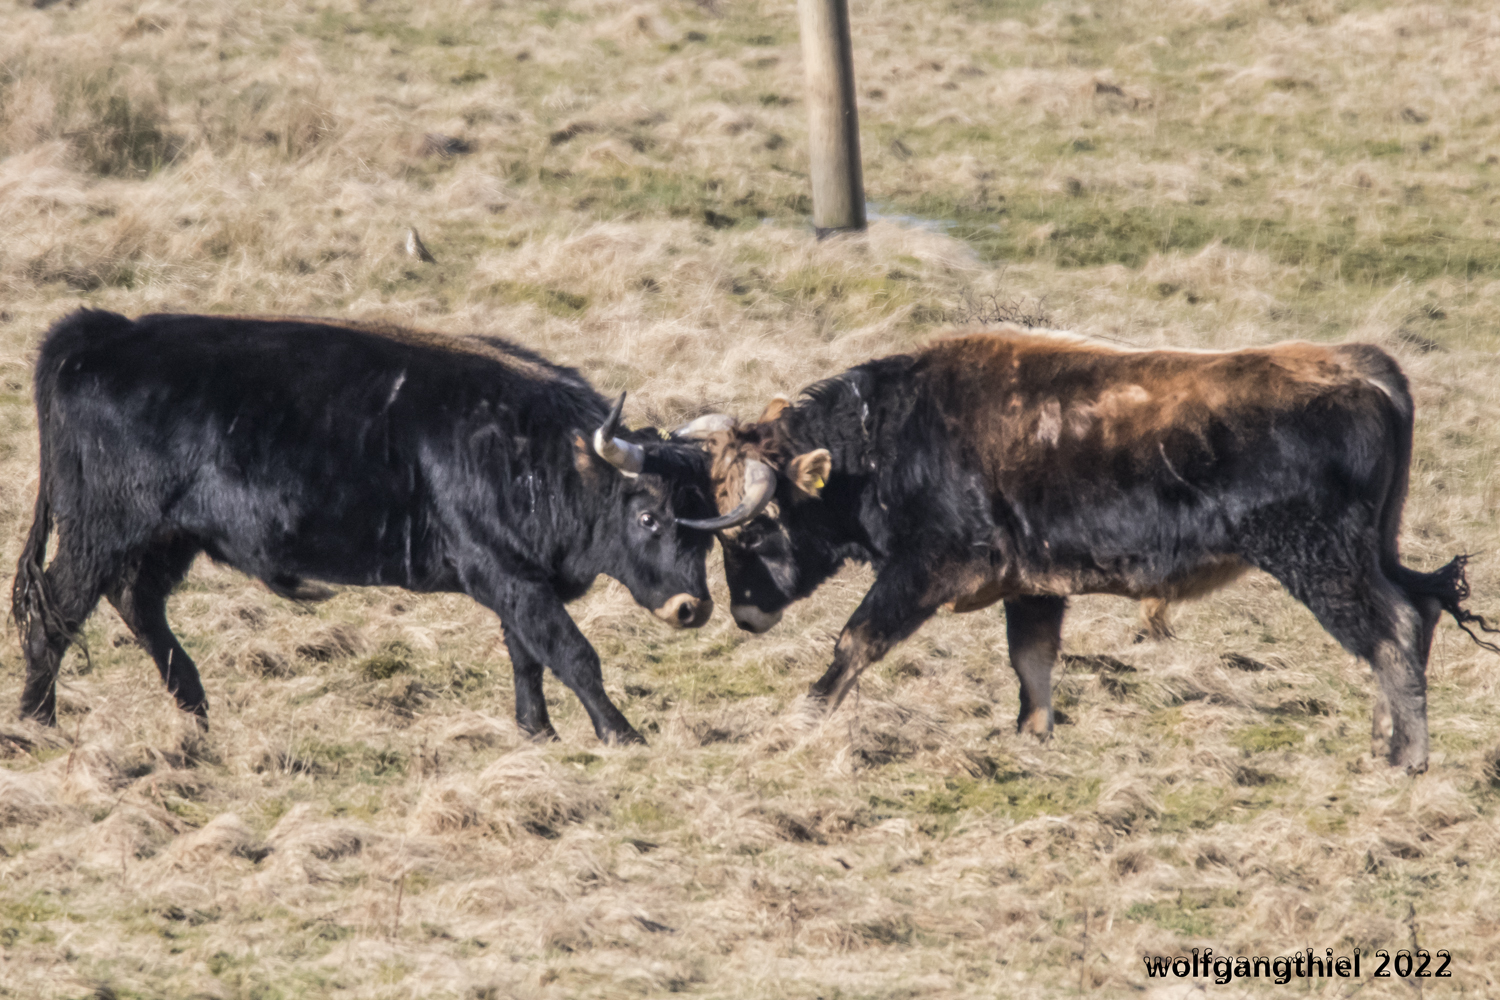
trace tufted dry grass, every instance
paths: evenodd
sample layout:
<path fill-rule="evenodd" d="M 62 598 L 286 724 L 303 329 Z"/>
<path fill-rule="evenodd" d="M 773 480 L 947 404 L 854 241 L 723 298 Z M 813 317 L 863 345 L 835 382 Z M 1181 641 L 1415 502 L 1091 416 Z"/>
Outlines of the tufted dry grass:
<path fill-rule="evenodd" d="M 1403 542 L 1408 563 L 1427 569 L 1469 550 L 1476 609 L 1500 612 L 1497 197 L 1500 20 L 1486 4 L 1347 0 L 978 4 L 877 0 L 854 4 L 867 184 L 876 219 L 865 239 L 812 242 L 807 221 L 801 70 L 791 5 L 659 2 L 188 4 L 168 0 L 12 5 L 0 51 L 0 564 L 18 556 L 37 482 L 29 360 L 45 326 L 78 304 L 118 309 L 321 313 L 502 333 L 582 368 L 602 390 L 630 389 L 632 420 L 666 423 L 718 408 L 753 416 L 770 396 L 938 335 L 950 320 L 1021 315 L 1128 344 L 1225 347 L 1299 338 L 1379 342 L 1403 361 L 1418 401 L 1418 441 Z M 599 747 L 575 699 L 548 681 L 561 743 L 537 748 L 516 736 L 508 663 L 494 618 L 465 598 L 353 589 L 309 610 L 205 560 L 171 602 L 170 619 L 205 674 L 214 727 L 204 736 L 173 710 L 149 660 L 107 608 L 85 630 L 92 657 L 66 661 L 57 730 L 0 723 L 0 995 L 21 997 L 418 998 L 1186 995 L 1189 982 L 1149 982 L 1139 956 L 1209 946 L 1222 955 L 1426 946 L 1453 950 L 1452 980 L 1313 983 L 1324 995 L 1407 996 L 1416 986 L 1489 996 L 1500 950 L 1500 693 L 1496 660 L 1444 623 L 1431 660 L 1432 771 L 1412 781 L 1369 758 L 1370 677 L 1264 576 L 1174 612 L 1175 642 L 1136 644 L 1136 608 L 1111 598 L 1075 601 L 1055 696 L 1067 721 L 1045 746 L 1012 735 L 1017 696 L 997 611 L 937 618 L 871 672 L 836 717 L 813 721 L 800 700 L 871 577 L 851 568 L 760 638 L 740 634 L 723 614 L 694 634 L 668 633 L 607 581 L 572 608 L 605 659 L 608 690 L 652 743 L 642 750 Z M 17 702 L 22 667 L 12 630 L 0 648 L 0 712 Z M 438 262 L 421 265 L 400 250 L 415 225 Z"/>

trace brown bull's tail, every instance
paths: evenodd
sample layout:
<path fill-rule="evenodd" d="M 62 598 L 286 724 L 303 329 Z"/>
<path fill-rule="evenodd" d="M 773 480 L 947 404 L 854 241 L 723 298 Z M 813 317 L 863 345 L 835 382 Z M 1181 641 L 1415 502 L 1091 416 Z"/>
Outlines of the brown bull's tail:
<path fill-rule="evenodd" d="M 1492 627 L 1485 618 L 1464 608 L 1461 603 L 1469 598 L 1471 592 L 1465 568 L 1470 555 L 1463 554 L 1455 557 L 1446 565 L 1433 573 L 1423 573 L 1404 567 L 1397 567 L 1396 582 L 1413 596 L 1424 596 L 1436 599 L 1444 611 L 1450 614 L 1458 625 L 1480 646 L 1493 652 L 1500 653 L 1500 645 L 1482 639 L 1470 626 L 1477 626 L 1483 633 L 1500 634 L 1500 628 Z"/>

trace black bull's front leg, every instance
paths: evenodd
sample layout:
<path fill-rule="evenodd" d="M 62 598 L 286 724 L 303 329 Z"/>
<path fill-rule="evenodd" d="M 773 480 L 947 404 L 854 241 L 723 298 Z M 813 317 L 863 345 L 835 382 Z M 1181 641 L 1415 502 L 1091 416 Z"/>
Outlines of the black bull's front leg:
<path fill-rule="evenodd" d="M 475 573 L 466 581 L 468 593 L 499 614 L 516 673 L 517 721 L 522 731 L 535 738 L 546 739 L 556 737 L 541 692 L 542 667 L 547 666 L 582 702 L 601 742 L 629 744 L 645 742 L 605 693 L 599 658 L 566 611 L 562 601 L 548 585 L 492 574 Z"/>

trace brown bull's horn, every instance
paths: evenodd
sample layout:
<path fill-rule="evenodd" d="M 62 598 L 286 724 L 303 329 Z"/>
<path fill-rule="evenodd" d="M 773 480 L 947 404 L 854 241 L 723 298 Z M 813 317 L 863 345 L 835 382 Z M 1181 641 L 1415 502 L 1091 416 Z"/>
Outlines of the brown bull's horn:
<path fill-rule="evenodd" d="M 645 460 L 644 450 L 639 446 L 616 436 L 619 427 L 626 395 L 623 391 L 608 418 L 595 432 L 593 438 L 593 447 L 596 454 L 630 478 L 637 476 L 643 469 Z"/>
<path fill-rule="evenodd" d="M 672 431 L 670 436 L 677 440 L 702 440 L 714 433 L 732 430 L 737 424 L 736 419 L 726 414 L 714 413 L 701 416 Z"/>
<path fill-rule="evenodd" d="M 775 493 L 777 473 L 770 465 L 755 459 L 747 459 L 744 474 L 744 493 L 740 504 L 731 512 L 716 518 L 700 520 L 679 519 L 678 524 L 691 528 L 709 531 L 717 531 L 743 524 L 754 518 L 769 504 Z"/>

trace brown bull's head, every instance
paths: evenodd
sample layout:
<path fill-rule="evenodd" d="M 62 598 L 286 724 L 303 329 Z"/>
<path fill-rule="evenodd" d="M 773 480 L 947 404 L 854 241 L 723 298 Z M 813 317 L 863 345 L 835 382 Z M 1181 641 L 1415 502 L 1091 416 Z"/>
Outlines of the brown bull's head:
<path fill-rule="evenodd" d="M 819 518 L 814 510 L 833 468 L 829 451 L 819 448 L 799 453 L 791 447 L 779 418 L 788 403 L 778 398 L 755 423 L 742 424 L 721 413 L 701 417 L 674 432 L 675 439 L 699 441 L 712 457 L 711 479 L 720 517 L 682 524 L 717 532 L 723 550 L 733 618 L 742 629 L 758 633 L 775 626 L 787 604 L 809 593 L 837 567 L 817 529 Z"/>

